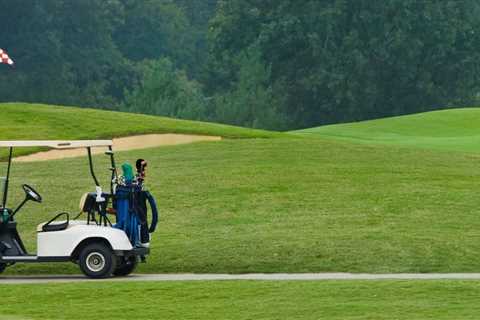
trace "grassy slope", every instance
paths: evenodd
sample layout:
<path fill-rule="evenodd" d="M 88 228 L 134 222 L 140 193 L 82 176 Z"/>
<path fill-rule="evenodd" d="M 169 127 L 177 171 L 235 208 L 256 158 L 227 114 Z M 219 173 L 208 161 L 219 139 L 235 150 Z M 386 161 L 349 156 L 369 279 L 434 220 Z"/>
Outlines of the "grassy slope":
<path fill-rule="evenodd" d="M 279 133 L 211 123 L 183 120 L 138 114 L 125 113 L 83 108 L 52 106 L 35 104 L 15 103 L 0 103 L 0 119 L 2 119 L 0 135 L 0 140 L 43 139 L 80 139 L 109 138 L 147 133 L 183 133 L 222 136 L 226 138 L 267 138 L 283 135 Z"/>
<path fill-rule="evenodd" d="M 480 108 L 466 108 L 462 109 L 451 109 L 404 116 L 352 123 L 324 126 L 297 131 L 303 134 L 311 134 L 354 142 L 382 144 L 415 147 L 421 147 L 440 150 L 476 152 L 480 152 Z"/>
<path fill-rule="evenodd" d="M 0 103 L 0 118 L 2 122 L 0 126 L 0 140 L 65 139 L 94 139 L 111 138 L 138 134 L 153 133 L 181 133 L 220 136 L 227 138 L 268 138 L 285 136 L 284 133 L 250 129 L 239 127 L 212 123 L 183 120 L 155 116 L 99 110 L 93 109 L 20 103 Z M 39 148 L 20 148 L 15 151 L 17 155 L 28 154 L 39 150 Z M 4 158 L 6 154 L 6 149 L 0 149 L 0 158 Z"/>
<path fill-rule="evenodd" d="M 144 283 L 90 283 L 35 285 L 20 285 L 0 286 L 2 294 L 1 320 L 40 319 L 86 319 L 99 314 L 103 320 L 144 319 L 340 319 L 344 320 L 379 319 L 478 319 L 479 312 L 478 297 L 480 293 L 480 283 L 476 281 L 374 281 L 370 282 L 356 281 L 298 282 L 273 282 L 224 281 L 220 282 Z"/>

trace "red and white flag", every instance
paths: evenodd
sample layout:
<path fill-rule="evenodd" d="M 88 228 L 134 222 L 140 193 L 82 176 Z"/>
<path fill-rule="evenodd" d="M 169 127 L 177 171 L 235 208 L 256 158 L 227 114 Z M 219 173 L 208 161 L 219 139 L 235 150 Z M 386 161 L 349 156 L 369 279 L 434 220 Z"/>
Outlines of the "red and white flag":
<path fill-rule="evenodd" d="M 13 61 L 4 50 L 0 49 L 0 64 L 4 64 L 13 65 L 14 63 Z"/>

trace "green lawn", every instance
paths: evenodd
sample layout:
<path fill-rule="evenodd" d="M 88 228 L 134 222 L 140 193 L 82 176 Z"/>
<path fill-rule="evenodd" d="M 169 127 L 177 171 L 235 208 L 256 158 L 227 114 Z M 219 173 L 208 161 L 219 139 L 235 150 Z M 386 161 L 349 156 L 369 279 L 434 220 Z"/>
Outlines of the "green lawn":
<path fill-rule="evenodd" d="M 138 268 L 141 272 L 284 272 L 333 271 L 368 272 L 477 272 L 480 267 L 480 225 L 477 189 L 480 173 L 478 169 L 479 155 L 374 146 L 316 139 L 249 139 L 195 144 L 119 153 L 119 163 L 141 157 L 148 159 L 150 164 L 149 189 L 157 196 L 161 213 L 161 222 L 152 244 L 152 254 L 148 263 Z M 22 199 L 21 183 L 30 183 L 44 195 L 45 204 L 30 203 L 17 215 L 29 248 L 34 248 L 34 226 L 62 210 L 77 211 L 78 200 L 83 192 L 93 190 L 86 158 L 43 162 L 14 164 L 12 190 L 16 191 L 12 205 Z M 22 273 L 62 273 L 79 272 L 75 266 L 45 265 L 17 265 L 8 271 Z M 104 155 L 97 165 L 98 169 L 108 167 Z"/>
<path fill-rule="evenodd" d="M 296 131 L 301 134 L 339 139 L 351 142 L 416 147 L 452 151 L 480 152 L 480 108 L 462 108 L 437 111 L 361 122 L 324 126 Z"/>
<path fill-rule="evenodd" d="M 159 202 L 161 222 L 152 242 L 152 253 L 147 264 L 140 265 L 139 272 L 223 272 L 227 273 L 258 272 L 320 272 L 337 271 L 360 272 L 478 272 L 480 268 L 480 227 L 478 190 L 480 154 L 476 153 L 447 152 L 391 145 L 365 144 L 301 135 L 297 137 L 283 136 L 276 139 L 233 139 L 118 153 L 118 164 L 126 160 L 133 162 L 140 157 L 149 160 L 148 186 Z M 23 196 L 20 186 L 23 182 L 31 184 L 44 196 L 44 204 L 29 203 L 18 215 L 21 231 L 30 250 L 35 251 L 35 226 L 63 210 L 77 212 L 78 201 L 83 193 L 94 190 L 85 158 L 32 163 L 16 163 L 13 170 L 11 207 L 20 202 Z M 28 265 L 19 264 L 7 270 L 9 274 L 62 273 L 79 273 L 78 268 L 70 264 Z M 103 173 L 102 181 L 107 185 L 108 163 L 106 156 L 98 156 L 96 165 L 98 173 Z"/>
<path fill-rule="evenodd" d="M 480 312 L 478 297 L 480 293 L 480 283 L 476 281 L 371 281 L 277 282 L 222 281 L 214 282 L 92 283 L 54 284 L 44 285 L 1 285 L 2 299 L 0 319 L 18 320 L 22 319 L 67 319 L 78 320 L 100 317 L 105 320 L 150 319 L 273 319 L 340 319 L 344 320 L 379 319 L 436 319 L 477 319 Z"/>
<path fill-rule="evenodd" d="M 274 139 L 232 139 L 118 153 L 118 163 L 143 157 L 149 160 L 148 186 L 159 202 L 161 222 L 152 242 L 152 253 L 147 264 L 140 265 L 138 272 L 219 272 L 232 273 L 257 272 L 478 272 L 480 268 L 480 229 L 478 189 L 480 155 L 476 152 L 479 109 L 451 110 L 369 122 L 311 129 L 315 133 L 290 135 L 162 118 L 114 113 L 115 119 L 103 118 L 114 114 L 95 110 L 12 104 L 2 104 L 0 116 L 10 120 L 0 124 L 2 139 L 64 139 L 99 138 L 149 132 L 175 132 L 213 134 L 233 138 L 278 138 Z M 107 319 L 307 319 L 476 319 L 480 310 L 477 302 L 480 291 L 480 281 L 358 281 L 286 282 L 222 281 L 218 282 L 89 283 L 0 286 L 2 301 L 0 319 L 84 319 L 90 314 Z M 11 207 L 23 198 L 20 184 L 31 183 L 44 197 L 44 204 L 29 203 L 17 217 L 29 250 L 35 250 L 35 226 L 63 210 L 76 212 L 81 193 L 94 190 L 85 157 L 46 162 L 15 163 L 13 171 Z M 74 264 L 19 264 L 8 269 L 6 274 L 80 273 Z M 108 158 L 99 155 L 95 158 L 98 174 L 107 186 Z M 125 128 L 117 123 L 130 123 Z"/>

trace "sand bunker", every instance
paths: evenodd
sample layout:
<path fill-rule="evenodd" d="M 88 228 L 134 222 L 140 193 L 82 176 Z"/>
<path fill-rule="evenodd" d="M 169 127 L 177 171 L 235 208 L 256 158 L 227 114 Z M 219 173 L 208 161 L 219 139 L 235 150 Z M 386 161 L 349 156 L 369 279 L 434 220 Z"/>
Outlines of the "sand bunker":
<path fill-rule="evenodd" d="M 188 135 L 184 134 L 149 134 L 147 135 L 140 135 L 113 139 L 113 147 L 114 151 L 120 151 L 151 148 L 161 146 L 185 144 L 201 141 L 218 141 L 222 139 L 221 137 L 215 136 Z M 86 152 L 85 148 L 80 148 L 78 149 L 70 149 L 58 150 L 56 149 L 43 152 L 40 152 L 25 156 L 21 156 L 14 159 L 17 162 L 25 162 L 40 161 L 86 156 Z M 106 148 L 92 148 L 92 153 L 97 154 L 104 153 Z"/>

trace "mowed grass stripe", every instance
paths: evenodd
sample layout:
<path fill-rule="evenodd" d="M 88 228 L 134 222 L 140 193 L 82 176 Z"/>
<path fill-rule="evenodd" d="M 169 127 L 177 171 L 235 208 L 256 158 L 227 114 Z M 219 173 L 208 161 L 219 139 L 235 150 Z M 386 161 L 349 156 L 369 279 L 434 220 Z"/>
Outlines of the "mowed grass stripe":
<path fill-rule="evenodd" d="M 2 295 L 2 308 L 0 319 L 85 319 L 97 314 L 106 320 L 133 319 L 324 319 L 340 319 L 344 320 L 377 319 L 402 319 L 477 319 L 480 311 L 478 300 L 480 293 L 480 281 L 402 281 L 368 282 L 361 281 L 299 282 L 275 282 L 223 281 L 217 282 L 146 283 L 97 283 L 0 286 L 0 290 L 6 294 Z"/>

